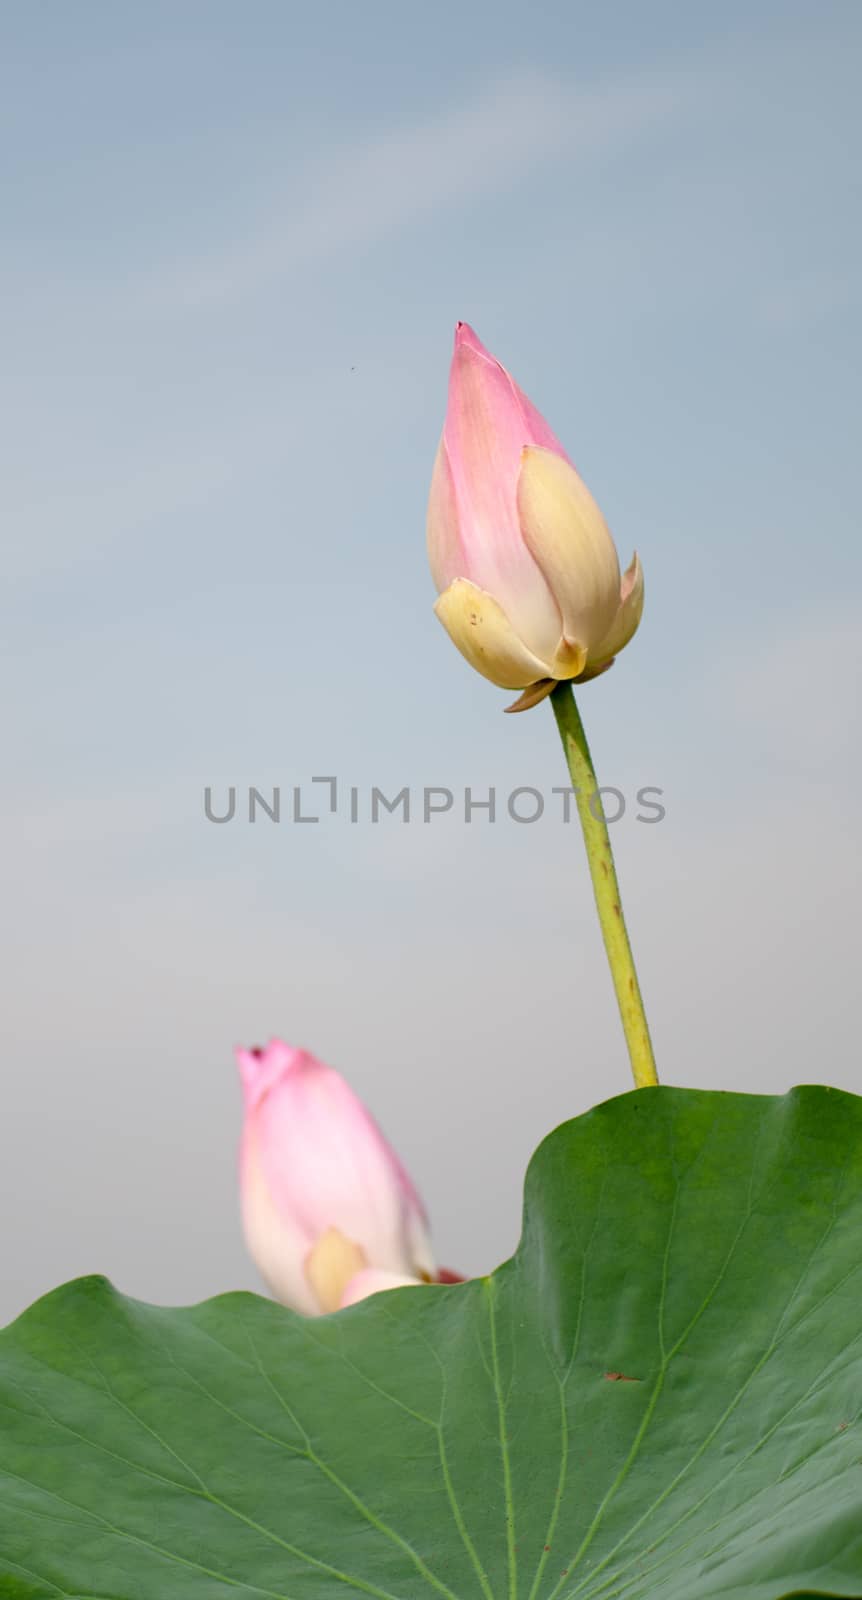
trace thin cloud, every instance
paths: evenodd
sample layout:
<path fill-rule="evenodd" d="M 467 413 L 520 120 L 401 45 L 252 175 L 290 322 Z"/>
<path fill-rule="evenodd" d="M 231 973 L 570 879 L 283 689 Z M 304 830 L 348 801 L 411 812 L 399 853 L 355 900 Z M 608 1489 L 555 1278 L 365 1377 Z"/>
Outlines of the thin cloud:
<path fill-rule="evenodd" d="M 303 266 L 382 242 L 405 229 L 476 197 L 507 191 L 545 162 L 600 159 L 675 113 L 690 97 L 690 85 L 669 76 L 620 80 L 587 89 L 534 72 L 501 80 L 483 94 L 414 127 L 390 131 L 306 164 L 296 187 L 273 204 L 278 223 L 264 222 L 254 238 L 227 244 L 170 270 L 150 276 L 139 288 L 154 309 L 205 309 L 247 296 Z"/>

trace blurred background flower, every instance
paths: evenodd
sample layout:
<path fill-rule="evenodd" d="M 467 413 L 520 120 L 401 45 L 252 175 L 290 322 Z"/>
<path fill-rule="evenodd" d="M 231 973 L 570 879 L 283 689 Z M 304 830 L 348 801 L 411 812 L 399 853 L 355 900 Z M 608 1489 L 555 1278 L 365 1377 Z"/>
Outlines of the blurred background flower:
<path fill-rule="evenodd" d="M 241 1206 L 245 1235 L 252 1258 L 277 1299 L 308 1315 L 335 1311 L 385 1287 L 434 1281 L 437 1275 L 424 1207 L 409 1176 L 366 1108 L 341 1075 L 309 1054 L 273 1038 L 266 1048 L 239 1049 L 237 1056 L 244 1094 L 245 1116 L 240 1155 Z"/>

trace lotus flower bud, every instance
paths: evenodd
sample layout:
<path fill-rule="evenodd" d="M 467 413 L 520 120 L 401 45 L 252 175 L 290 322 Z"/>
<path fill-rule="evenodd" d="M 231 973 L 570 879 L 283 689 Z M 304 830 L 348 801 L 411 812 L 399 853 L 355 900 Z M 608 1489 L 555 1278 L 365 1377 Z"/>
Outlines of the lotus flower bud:
<path fill-rule="evenodd" d="M 246 1105 L 240 1157 L 241 1204 L 246 1243 L 259 1270 L 277 1300 L 311 1316 L 335 1310 L 381 1288 L 405 1282 L 431 1282 L 436 1275 L 424 1207 L 409 1177 L 364 1105 L 338 1073 L 304 1052 L 273 1039 L 265 1049 L 238 1050 L 237 1054 Z"/>
<path fill-rule="evenodd" d="M 434 610 L 461 652 L 475 669 L 500 687 L 526 691 L 512 709 L 527 709 L 562 680 L 584 681 L 605 670 L 634 634 L 643 609 L 643 579 L 637 554 L 621 578 L 615 545 L 600 510 L 549 426 L 467 324 L 458 323 L 450 375 L 448 409 L 432 476 L 427 525 L 429 560 L 439 597 Z"/>

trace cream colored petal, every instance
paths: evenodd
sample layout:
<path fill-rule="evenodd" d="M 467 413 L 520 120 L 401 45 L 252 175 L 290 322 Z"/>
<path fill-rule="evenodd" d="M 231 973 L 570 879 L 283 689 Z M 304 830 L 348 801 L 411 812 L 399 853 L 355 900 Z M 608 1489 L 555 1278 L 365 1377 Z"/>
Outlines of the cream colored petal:
<path fill-rule="evenodd" d="M 562 637 L 551 661 L 551 669 L 554 679 L 558 681 L 572 679 L 579 676 L 587 662 L 588 654 L 587 648 L 575 640 Z"/>
<path fill-rule="evenodd" d="M 636 551 L 632 561 L 623 576 L 621 583 L 620 601 L 615 618 L 608 633 L 595 650 L 590 652 L 587 667 L 580 681 L 586 681 L 607 669 L 615 657 L 629 642 L 638 628 L 643 613 L 644 597 L 644 574 Z"/>
<path fill-rule="evenodd" d="M 332 1226 L 320 1236 L 305 1259 L 305 1276 L 322 1312 L 329 1313 L 339 1309 L 346 1285 L 369 1264 L 361 1247 Z"/>
<path fill-rule="evenodd" d="M 553 675 L 550 663 L 542 661 L 528 650 L 512 627 L 503 609 L 491 595 L 466 579 L 458 578 L 452 582 L 439 598 L 434 609 L 455 644 L 470 664 L 485 677 L 504 689 L 522 689 L 539 680 Z"/>
<path fill-rule="evenodd" d="M 582 642 L 590 652 L 610 631 L 620 600 L 620 571 L 615 546 L 601 512 L 575 469 L 556 453 L 540 447 L 524 448 L 518 486 L 518 505 L 523 538 L 547 582 L 561 612 L 565 640 Z"/>

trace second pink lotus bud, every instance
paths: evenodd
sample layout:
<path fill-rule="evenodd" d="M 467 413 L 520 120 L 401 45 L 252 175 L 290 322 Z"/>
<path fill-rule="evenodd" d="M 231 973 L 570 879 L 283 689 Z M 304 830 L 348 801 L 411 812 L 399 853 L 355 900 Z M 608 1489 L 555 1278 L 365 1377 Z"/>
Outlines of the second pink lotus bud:
<path fill-rule="evenodd" d="M 266 1048 L 237 1051 L 245 1102 L 245 1120 L 241 1148 L 241 1201 L 245 1238 L 255 1263 L 276 1299 L 309 1316 L 335 1311 L 381 1289 L 437 1280 L 426 1214 L 410 1178 L 363 1103 L 339 1074 L 306 1053 L 273 1039 Z"/>

